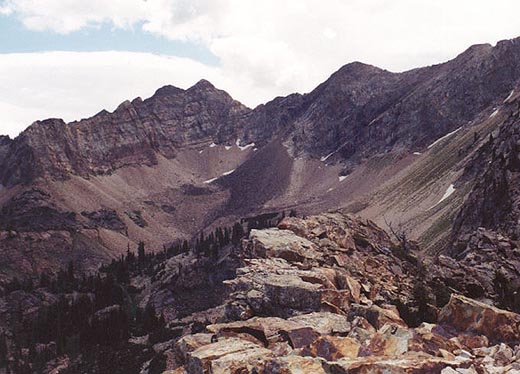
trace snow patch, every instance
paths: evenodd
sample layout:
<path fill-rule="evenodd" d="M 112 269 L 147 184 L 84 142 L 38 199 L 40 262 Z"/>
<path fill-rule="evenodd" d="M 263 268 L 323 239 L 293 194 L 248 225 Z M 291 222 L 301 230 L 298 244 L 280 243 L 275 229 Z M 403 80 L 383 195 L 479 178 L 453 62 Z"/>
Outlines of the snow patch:
<path fill-rule="evenodd" d="M 217 146 L 213 141 L 209 146 L 211 148 L 213 148 Z"/>
<path fill-rule="evenodd" d="M 253 148 L 254 153 L 255 152 L 258 151 L 258 148 Z"/>
<path fill-rule="evenodd" d="M 499 113 L 499 109 L 496 109 L 490 116 L 489 118 L 493 118 L 494 117 Z"/>
<path fill-rule="evenodd" d="M 213 182 L 219 178 L 217 177 L 215 178 L 213 178 L 205 181 L 202 183 L 209 184 Z"/>
<path fill-rule="evenodd" d="M 241 146 L 240 143 L 240 139 L 237 139 L 235 144 L 236 144 L 238 148 L 242 151 L 243 151 L 249 148 L 254 147 L 255 147 L 255 143 L 250 143 L 244 146 Z"/>
<path fill-rule="evenodd" d="M 331 188 L 328 189 L 327 192 L 330 192 L 334 190 L 335 189 L 331 187 Z"/>
<path fill-rule="evenodd" d="M 348 141 L 346 142 L 340 146 L 334 151 L 327 155 L 320 158 L 320 159 L 323 163 L 325 161 L 333 155 L 337 153 L 339 151 L 346 145 L 350 142 Z"/>
<path fill-rule="evenodd" d="M 199 154 L 202 154 L 203 152 L 203 150 L 201 150 L 200 149 Z"/>
<path fill-rule="evenodd" d="M 222 176 L 226 176 L 231 174 L 237 169 L 233 169 L 233 170 L 228 171 L 222 174 Z"/>
<path fill-rule="evenodd" d="M 440 200 L 434 205 L 430 208 L 428 209 L 431 209 L 438 205 L 445 200 L 451 196 L 455 191 L 454 185 L 452 183 L 447 189 L 446 191 Z"/>
<path fill-rule="evenodd" d="M 449 133 L 438 139 L 431 144 L 426 148 L 430 149 L 431 148 L 443 140 L 449 137 L 459 131 L 462 127 L 460 127 L 455 130 Z"/>
<path fill-rule="evenodd" d="M 229 150 L 233 147 L 229 146 L 225 146 L 226 151 L 227 150 Z"/>
<path fill-rule="evenodd" d="M 325 156 L 321 157 L 321 159 L 319 159 L 323 162 L 325 161 L 337 152 L 338 151 L 335 151 Z"/>
<path fill-rule="evenodd" d="M 340 182 L 344 181 L 348 176 L 340 176 L 338 177 L 339 181 Z"/>
<path fill-rule="evenodd" d="M 418 152 L 414 152 L 413 155 L 420 155 L 423 153 Z"/>
<path fill-rule="evenodd" d="M 504 103 L 508 101 L 514 94 L 515 90 L 512 90 L 508 97 L 504 100 Z"/>

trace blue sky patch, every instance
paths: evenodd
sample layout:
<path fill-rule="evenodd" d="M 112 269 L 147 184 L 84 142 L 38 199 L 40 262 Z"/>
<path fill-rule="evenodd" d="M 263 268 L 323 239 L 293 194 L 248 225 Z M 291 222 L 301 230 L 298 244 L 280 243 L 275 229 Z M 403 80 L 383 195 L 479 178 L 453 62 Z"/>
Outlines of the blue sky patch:
<path fill-rule="evenodd" d="M 219 59 L 204 46 L 193 43 L 170 40 L 164 37 L 154 35 L 143 31 L 141 25 L 137 25 L 131 30 L 116 29 L 107 24 L 97 27 L 91 27 L 65 35 L 49 31 L 40 32 L 28 30 L 22 23 L 13 17 L 5 16 L 0 16 L 0 53 L 15 53 L 57 51 L 75 51 L 79 52 L 100 51 L 118 51 L 143 52 L 191 58 L 207 65 L 219 66 Z"/>

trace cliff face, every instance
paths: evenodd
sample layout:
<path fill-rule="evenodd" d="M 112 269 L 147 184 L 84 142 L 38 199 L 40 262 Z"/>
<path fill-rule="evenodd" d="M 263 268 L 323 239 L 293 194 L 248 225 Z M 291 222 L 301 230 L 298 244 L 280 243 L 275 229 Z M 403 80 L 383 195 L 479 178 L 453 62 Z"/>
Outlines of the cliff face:
<path fill-rule="evenodd" d="M 500 128 L 490 135 L 486 143 L 466 169 L 466 174 L 473 175 L 478 175 L 477 181 L 455 221 L 453 236 L 454 245 L 453 252 L 458 253 L 456 242 L 467 242 L 470 236 L 480 227 L 491 230 L 498 231 L 514 240 L 520 239 L 520 228 L 519 224 L 520 212 L 519 208 L 520 194 L 518 187 L 520 180 L 520 161 L 519 157 L 520 145 L 520 97 L 518 87 L 509 96 L 504 103 L 507 118 Z M 458 247 L 463 250 L 464 245 Z"/>
<path fill-rule="evenodd" d="M 8 153 L 10 144 L 11 144 L 12 140 L 7 136 L 1 136 L 0 134 L 0 163 L 1 165 L 3 161 Z"/>

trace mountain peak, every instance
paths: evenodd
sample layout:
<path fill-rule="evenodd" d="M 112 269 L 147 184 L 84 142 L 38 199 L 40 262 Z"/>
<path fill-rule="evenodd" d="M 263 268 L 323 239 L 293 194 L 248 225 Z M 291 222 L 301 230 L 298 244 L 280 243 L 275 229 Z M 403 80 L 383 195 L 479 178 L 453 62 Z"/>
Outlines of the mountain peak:
<path fill-rule="evenodd" d="M 488 43 L 483 43 L 485 44 L 476 44 L 471 46 L 462 53 L 456 58 L 458 58 L 462 56 L 473 57 L 477 57 L 482 56 L 492 51 L 493 50 L 493 46 L 492 45 Z"/>
<path fill-rule="evenodd" d="M 196 84 L 191 87 L 190 86 L 190 90 L 194 90 L 192 89 L 199 90 L 214 90 L 215 88 L 215 87 L 212 83 L 205 79 L 200 79 Z"/>
<path fill-rule="evenodd" d="M 372 65 L 363 63 L 358 61 L 354 61 L 343 66 L 335 73 L 332 75 L 347 75 L 355 77 L 359 76 L 363 76 L 369 74 L 379 73 L 382 72 L 386 72 L 386 70 L 377 67 Z"/>
<path fill-rule="evenodd" d="M 156 90 L 156 91 L 153 96 L 156 97 L 170 96 L 178 94 L 184 91 L 183 89 L 176 87 L 172 85 L 166 85 Z"/>

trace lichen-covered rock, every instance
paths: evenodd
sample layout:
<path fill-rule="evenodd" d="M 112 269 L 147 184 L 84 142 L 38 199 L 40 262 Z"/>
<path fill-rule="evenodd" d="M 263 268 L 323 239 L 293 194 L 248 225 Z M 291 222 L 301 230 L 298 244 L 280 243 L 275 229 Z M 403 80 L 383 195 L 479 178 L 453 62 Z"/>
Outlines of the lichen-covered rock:
<path fill-rule="evenodd" d="M 197 349 L 206 345 L 210 344 L 212 340 L 212 334 L 198 333 L 199 334 L 187 335 L 178 340 L 175 346 L 175 350 L 177 355 L 178 360 L 182 362 L 186 362 L 189 354 Z"/>
<path fill-rule="evenodd" d="M 400 356 L 409 351 L 410 340 L 413 338 L 413 331 L 407 328 L 400 327 L 393 325 L 385 325 L 375 333 L 370 340 L 369 344 L 363 347 L 363 355 L 383 356 L 394 357 Z"/>
<path fill-rule="evenodd" d="M 237 321 L 233 322 L 209 325 L 205 328 L 209 331 L 220 336 L 239 334 L 249 334 L 260 342 L 260 344 L 266 347 L 276 342 L 287 339 L 287 335 L 286 337 L 280 335 L 281 332 L 285 332 L 285 336 L 289 332 L 307 327 L 305 325 L 295 322 L 276 317 L 254 317 L 244 321 Z"/>
<path fill-rule="evenodd" d="M 273 373 L 284 374 L 326 374 L 325 370 L 324 370 L 322 361 L 316 358 L 295 356 L 296 355 L 288 355 L 290 356 L 276 358 L 271 360 L 266 363 L 264 371 L 265 374 Z"/>
<path fill-rule="evenodd" d="M 304 314 L 289 318 L 289 320 L 305 326 L 312 327 L 316 331 L 324 335 L 332 335 L 337 334 L 341 335 L 346 334 L 351 331 L 351 325 L 345 316 L 327 312 L 316 312 L 308 314 Z"/>
<path fill-rule="evenodd" d="M 306 259 L 315 259 L 319 257 L 319 253 L 313 243 L 308 240 L 293 233 L 292 231 L 273 228 L 274 229 L 256 230 L 252 230 L 249 237 L 247 249 L 252 257 L 268 258 L 282 258 L 290 262 L 305 262 Z"/>
<path fill-rule="evenodd" d="M 406 326 L 406 324 L 401 318 L 398 311 L 394 308 L 387 306 L 384 308 L 374 304 L 368 305 L 361 305 L 357 304 L 352 306 L 349 313 L 353 316 L 362 316 L 371 323 L 374 328 L 379 329 L 383 327 L 386 324 L 397 326 Z"/>

